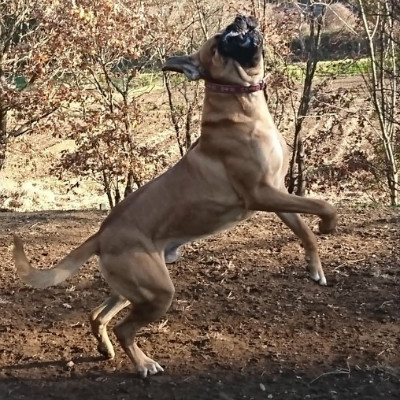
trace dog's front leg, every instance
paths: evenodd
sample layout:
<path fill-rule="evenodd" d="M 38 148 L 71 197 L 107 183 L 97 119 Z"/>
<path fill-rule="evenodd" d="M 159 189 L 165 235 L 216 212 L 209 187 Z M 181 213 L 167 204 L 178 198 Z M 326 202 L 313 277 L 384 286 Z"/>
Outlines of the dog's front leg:
<path fill-rule="evenodd" d="M 303 244 L 308 264 L 308 270 L 312 279 L 321 285 L 325 285 L 327 284 L 318 253 L 317 242 L 316 238 L 312 231 L 305 223 L 297 213 L 277 213 L 278 217 L 298 236 Z"/>
<path fill-rule="evenodd" d="M 335 208 L 325 201 L 321 200 L 305 198 L 289 194 L 273 187 L 270 185 L 265 184 L 258 186 L 249 193 L 246 197 L 246 205 L 249 210 L 266 211 L 280 213 L 300 213 L 316 215 L 320 217 L 319 229 L 321 233 L 330 233 L 335 230 L 337 222 L 337 212 Z"/>

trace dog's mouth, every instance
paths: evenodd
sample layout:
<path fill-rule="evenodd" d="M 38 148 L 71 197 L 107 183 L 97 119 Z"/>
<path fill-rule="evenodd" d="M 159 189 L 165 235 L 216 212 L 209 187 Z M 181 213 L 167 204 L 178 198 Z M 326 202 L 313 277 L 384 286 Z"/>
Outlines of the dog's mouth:
<path fill-rule="evenodd" d="M 254 66 L 258 61 L 262 47 L 262 36 L 260 30 L 259 32 L 257 21 L 252 17 L 248 17 L 240 15 L 235 18 L 233 23 L 228 26 L 219 38 L 218 46 L 218 50 L 221 55 L 225 57 L 229 57 L 234 59 L 244 66 Z"/>

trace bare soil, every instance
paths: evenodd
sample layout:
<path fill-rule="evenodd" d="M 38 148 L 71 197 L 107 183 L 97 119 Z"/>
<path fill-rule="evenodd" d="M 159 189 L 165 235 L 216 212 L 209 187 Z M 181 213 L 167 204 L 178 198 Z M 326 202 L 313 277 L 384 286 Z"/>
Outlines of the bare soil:
<path fill-rule="evenodd" d="M 398 250 L 400 241 L 400 212 L 381 208 L 341 208 L 338 233 L 319 237 L 321 256 L 328 281 L 328 287 L 320 287 L 308 279 L 302 249 L 296 237 L 271 214 L 259 214 L 231 231 L 185 247 L 182 259 L 169 268 L 177 290 L 175 301 L 165 319 L 142 331 L 138 342 L 146 352 L 165 366 L 164 374 L 144 380 L 138 378 L 120 347 L 116 345 L 116 359 L 104 360 L 96 353 L 96 344 L 88 325 L 88 313 L 110 293 L 99 273 L 95 260 L 91 260 L 79 274 L 63 285 L 42 290 L 24 287 L 15 275 L 10 257 L 11 233 L 17 231 L 26 240 L 29 257 L 36 266 L 48 267 L 96 230 L 104 217 L 104 212 L 87 211 L 24 213 L 1 213 L 0 218 L 0 311 L 0 399 L 119 399 L 344 399 L 400 399 L 400 393 L 400 285 L 400 262 Z M 316 220 L 309 217 L 308 222 L 315 228 Z M 116 342 L 110 324 L 110 337 Z"/>

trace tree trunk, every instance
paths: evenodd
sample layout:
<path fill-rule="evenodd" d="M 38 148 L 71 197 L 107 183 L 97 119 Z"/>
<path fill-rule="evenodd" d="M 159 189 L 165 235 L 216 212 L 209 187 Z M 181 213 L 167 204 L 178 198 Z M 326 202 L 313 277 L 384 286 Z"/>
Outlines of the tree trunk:
<path fill-rule="evenodd" d="M 112 195 L 110 190 L 108 189 L 106 189 L 106 194 L 108 199 L 109 205 L 111 210 L 114 206 Z"/>
<path fill-rule="evenodd" d="M 399 186 L 398 173 L 391 168 L 388 168 L 387 175 L 388 184 L 390 193 L 390 200 L 391 206 L 397 207 L 399 205 L 398 198 L 398 188 Z"/>
<path fill-rule="evenodd" d="M 393 153 L 393 146 L 389 146 L 389 148 L 385 148 L 386 160 L 387 167 L 386 168 L 386 175 L 388 184 L 390 199 L 391 206 L 399 206 L 398 197 L 399 185 L 398 172 L 397 165 L 395 157 Z"/>
<path fill-rule="evenodd" d="M 107 196 L 110 207 L 111 210 L 114 206 L 113 198 L 109 181 L 105 172 L 104 171 L 102 172 L 103 178 L 103 185 L 105 192 Z"/>
<path fill-rule="evenodd" d="M 300 196 L 304 196 L 306 187 L 305 164 L 306 157 L 302 132 L 302 125 L 308 113 L 310 105 L 313 80 L 318 62 L 317 52 L 319 48 L 323 22 L 323 15 L 315 19 L 313 1 L 310 6 L 310 36 L 308 54 L 303 91 L 297 114 L 297 120 L 295 126 L 295 130 L 292 157 L 290 164 L 288 189 L 289 193 L 295 193 Z"/>
<path fill-rule="evenodd" d="M 115 197 L 114 195 L 115 202 L 114 202 L 116 206 L 120 201 L 121 199 L 121 195 L 120 192 L 118 188 L 116 188 L 115 193 Z"/>
<path fill-rule="evenodd" d="M 127 177 L 127 181 L 126 186 L 124 192 L 124 198 L 126 198 L 131 192 L 132 194 L 133 188 L 132 189 L 133 182 L 133 172 L 131 169 L 128 173 Z"/>
<path fill-rule="evenodd" d="M 7 132 L 7 111 L 0 106 L 0 171 L 3 169 L 5 161 L 8 141 Z"/>
<path fill-rule="evenodd" d="M 166 88 L 167 89 L 168 101 L 170 112 L 171 119 L 175 130 L 175 133 L 178 146 L 181 157 L 183 157 L 185 152 L 184 151 L 184 147 L 181 142 L 180 136 L 180 132 L 179 123 L 177 116 L 177 112 L 175 106 L 173 102 L 172 93 L 169 80 L 169 78 L 164 72 L 163 76 L 163 80 Z"/>
<path fill-rule="evenodd" d="M 305 154 L 304 143 L 301 137 L 298 143 L 297 158 L 296 160 L 298 168 L 298 177 L 297 184 L 296 195 L 300 196 L 304 196 L 305 195 L 306 187 L 306 182 L 305 162 L 306 156 Z"/>

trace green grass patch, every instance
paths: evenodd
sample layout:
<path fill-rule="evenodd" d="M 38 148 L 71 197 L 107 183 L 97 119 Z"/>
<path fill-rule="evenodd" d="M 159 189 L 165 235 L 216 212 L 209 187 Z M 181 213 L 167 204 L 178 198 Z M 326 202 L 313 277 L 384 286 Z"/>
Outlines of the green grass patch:
<path fill-rule="evenodd" d="M 347 59 L 349 60 L 329 61 L 320 61 L 317 66 L 316 74 L 320 76 L 333 75 L 340 75 L 351 76 L 358 75 L 367 74 L 371 72 L 371 67 L 369 58 L 363 58 L 356 60 Z"/>
<path fill-rule="evenodd" d="M 364 58 L 356 60 L 321 61 L 317 64 L 316 77 L 334 76 L 351 76 L 365 74 L 371 72 L 370 62 L 368 58 Z M 162 72 L 149 70 L 139 73 L 133 80 L 131 95 L 137 95 L 163 90 L 164 86 Z M 306 63 L 296 63 L 288 66 L 287 71 L 291 78 L 300 81 L 304 79 Z M 15 76 L 14 83 L 18 90 L 26 89 L 27 83 L 25 76 Z M 173 87 L 185 81 L 185 77 L 179 74 L 170 74 L 170 81 Z M 117 77 L 115 81 L 118 86 L 122 84 Z M 101 77 L 100 80 L 103 84 Z"/>
<path fill-rule="evenodd" d="M 370 62 L 368 58 L 362 58 L 357 60 L 353 60 L 323 61 L 318 62 L 316 72 L 316 77 L 335 76 L 352 76 L 366 74 L 371 72 Z M 297 63 L 289 66 L 288 71 L 291 77 L 296 80 L 300 80 L 304 79 L 305 73 L 306 63 Z"/>

